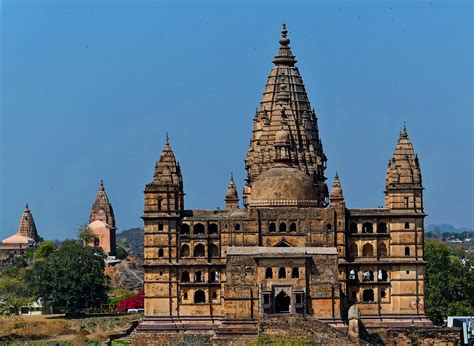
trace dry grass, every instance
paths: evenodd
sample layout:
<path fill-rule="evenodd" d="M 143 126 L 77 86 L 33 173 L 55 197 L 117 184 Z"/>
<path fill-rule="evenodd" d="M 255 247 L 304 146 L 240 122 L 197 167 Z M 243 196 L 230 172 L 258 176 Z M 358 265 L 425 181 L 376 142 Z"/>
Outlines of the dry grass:
<path fill-rule="evenodd" d="M 112 316 L 100 317 L 89 317 L 73 319 L 67 319 L 62 315 L 45 315 L 41 316 L 0 316 L 0 343 L 4 342 L 45 341 L 55 341 L 76 344 L 84 344 L 90 341 L 104 342 L 110 334 L 120 333 L 130 327 L 131 321 L 142 316 L 139 315 Z"/>

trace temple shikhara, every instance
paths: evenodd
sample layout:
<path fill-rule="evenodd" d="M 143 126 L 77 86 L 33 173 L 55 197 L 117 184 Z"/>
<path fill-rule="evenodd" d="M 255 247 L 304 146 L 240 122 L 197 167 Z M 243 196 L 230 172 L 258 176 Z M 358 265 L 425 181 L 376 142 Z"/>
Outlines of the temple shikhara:
<path fill-rule="evenodd" d="M 247 172 L 241 200 L 233 176 L 223 193 L 226 208 L 222 210 L 188 210 L 185 206 L 185 192 L 181 170 L 168 140 L 154 169 L 153 178 L 145 187 L 144 228 L 145 316 L 136 333 L 165 333 L 210 330 L 221 338 L 257 334 L 261 322 L 278 319 L 315 321 L 341 329 L 347 328 L 349 314 L 358 314 L 366 327 L 426 326 L 431 324 L 424 313 L 424 261 L 423 256 L 424 232 L 423 188 L 419 161 L 405 127 L 394 138 L 395 151 L 387 154 L 388 166 L 385 173 L 380 167 L 380 174 L 386 174 L 385 207 L 369 209 L 353 208 L 346 205 L 343 190 L 344 175 L 351 173 L 339 171 L 328 188 L 325 172 L 327 160 L 318 129 L 317 116 L 311 105 L 287 35 L 287 28 L 283 26 L 279 48 L 265 86 L 261 103 L 253 118 L 253 128 L 245 164 Z"/>

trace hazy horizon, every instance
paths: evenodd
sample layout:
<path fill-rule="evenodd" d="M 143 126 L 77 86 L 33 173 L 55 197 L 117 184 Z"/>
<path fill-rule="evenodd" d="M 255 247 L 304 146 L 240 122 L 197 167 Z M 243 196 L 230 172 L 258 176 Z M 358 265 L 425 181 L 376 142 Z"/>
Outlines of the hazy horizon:
<path fill-rule="evenodd" d="M 406 122 L 409 136 L 420 159 L 423 181 L 426 224 L 447 224 L 474 229 L 473 164 L 474 159 L 472 77 L 472 4 L 468 2 L 317 2 L 257 2 L 116 2 L 4 1 L 2 7 L 2 110 L 0 121 L 0 240 L 15 232 L 24 206 L 28 202 L 41 237 L 49 239 L 74 238 L 79 225 L 86 224 L 101 178 L 113 206 L 119 231 L 142 226 L 143 188 L 152 178 L 154 165 L 163 148 L 165 133 L 169 132 L 171 146 L 183 170 L 186 209 L 224 208 L 224 197 L 230 173 L 234 173 L 240 197 L 245 176 L 244 161 L 250 138 L 254 113 L 259 104 L 278 44 L 282 22 L 286 22 L 293 51 L 310 100 L 318 116 L 319 131 L 328 160 L 326 174 L 330 187 L 337 169 L 348 208 L 375 208 L 384 204 L 385 174 L 402 126 Z"/>

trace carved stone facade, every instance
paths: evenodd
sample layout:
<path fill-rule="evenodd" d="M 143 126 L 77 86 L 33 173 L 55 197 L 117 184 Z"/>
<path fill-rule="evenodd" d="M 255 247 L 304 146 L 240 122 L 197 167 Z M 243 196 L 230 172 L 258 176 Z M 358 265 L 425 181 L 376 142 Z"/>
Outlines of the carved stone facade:
<path fill-rule="evenodd" d="M 279 50 L 266 86 L 260 107 L 255 116 L 249 151 L 246 160 L 247 178 L 243 193 L 243 208 L 239 208 L 237 192 L 232 178 L 226 191 L 226 210 L 186 210 L 184 206 L 184 191 L 181 170 L 167 140 L 151 181 L 145 188 L 144 234 L 145 240 L 145 318 L 138 327 L 137 332 L 170 332 L 196 330 L 214 330 L 217 335 L 248 335 L 256 333 L 260 322 L 277 317 L 309 317 L 343 328 L 351 306 L 356 306 L 365 325 L 383 326 L 430 325 L 424 313 L 423 205 L 420 167 L 405 127 L 401 133 L 387 171 L 386 208 L 352 209 L 346 207 L 340 178 L 336 174 L 330 194 L 325 182 L 326 159 L 318 132 L 316 115 L 311 107 L 287 37 L 287 27 L 283 27 Z"/>

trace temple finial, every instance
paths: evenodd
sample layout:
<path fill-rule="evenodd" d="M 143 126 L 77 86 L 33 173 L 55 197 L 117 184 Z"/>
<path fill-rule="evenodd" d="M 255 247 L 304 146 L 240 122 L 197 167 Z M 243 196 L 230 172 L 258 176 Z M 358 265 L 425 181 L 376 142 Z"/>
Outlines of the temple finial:
<path fill-rule="evenodd" d="M 165 141 L 166 145 L 169 145 L 169 137 L 168 132 L 166 132 Z"/>
<path fill-rule="evenodd" d="M 281 38 L 279 42 L 281 45 L 285 47 L 289 45 L 290 41 L 290 39 L 286 37 L 288 32 L 287 30 L 285 22 L 284 24 L 283 22 L 281 34 Z"/>
<path fill-rule="evenodd" d="M 29 209 L 28 203 L 26 203 L 25 209 Z"/>
<path fill-rule="evenodd" d="M 407 130 L 406 125 L 406 121 L 403 122 L 403 127 L 400 133 L 400 138 L 408 138 Z"/>

